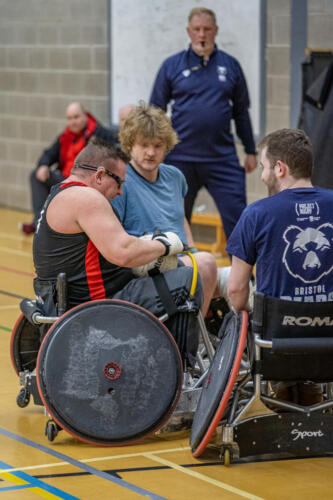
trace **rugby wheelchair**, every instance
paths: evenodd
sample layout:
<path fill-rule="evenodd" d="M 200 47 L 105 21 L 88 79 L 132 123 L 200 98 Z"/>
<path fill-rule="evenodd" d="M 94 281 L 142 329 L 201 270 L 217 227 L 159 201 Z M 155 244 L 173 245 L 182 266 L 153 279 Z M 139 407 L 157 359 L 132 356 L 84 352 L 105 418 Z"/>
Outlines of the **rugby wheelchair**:
<path fill-rule="evenodd" d="M 14 368 L 19 376 L 22 387 L 17 397 L 17 406 L 26 407 L 32 394 L 35 404 L 44 405 L 46 414 L 50 417 L 46 424 L 45 433 L 49 441 L 53 441 L 62 428 L 82 441 L 103 446 L 116 446 L 134 443 L 155 432 L 165 432 L 177 430 L 192 421 L 204 378 L 214 354 L 214 349 L 201 314 L 193 299 L 196 287 L 197 273 L 195 260 L 190 295 L 179 304 L 172 303 L 171 293 L 163 304 L 165 313 L 157 317 L 144 308 L 122 300 L 107 299 L 88 302 L 67 310 L 66 278 L 64 274 L 59 275 L 53 291 L 53 298 L 56 314 L 48 317 L 38 309 L 38 302 L 25 299 L 20 304 L 22 313 L 15 324 L 11 339 L 11 355 Z M 195 358 L 191 360 L 186 354 L 189 334 L 196 332 Z M 175 312 L 177 320 L 176 340 L 169 330 Z M 167 427 L 173 418 L 175 425 Z"/>
<path fill-rule="evenodd" d="M 224 321 L 219 334 L 221 340 L 206 376 L 193 422 L 190 440 L 193 457 L 200 457 L 209 443 L 210 448 L 218 450 L 225 465 L 246 457 L 279 458 L 315 456 L 333 452 L 333 302 L 303 303 L 283 300 L 255 293 L 252 318 L 244 311 L 239 314 L 230 312 Z M 317 382 L 322 391 L 313 398 L 314 404 L 278 397 L 274 391 L 278 381 L 295 386 L 304 386 L 305 381 Z"/>

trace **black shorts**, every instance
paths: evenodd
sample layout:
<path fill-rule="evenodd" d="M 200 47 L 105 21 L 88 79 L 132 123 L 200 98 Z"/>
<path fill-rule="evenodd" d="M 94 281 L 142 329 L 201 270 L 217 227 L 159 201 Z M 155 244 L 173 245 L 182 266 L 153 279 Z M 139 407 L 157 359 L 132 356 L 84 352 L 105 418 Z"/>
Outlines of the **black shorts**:
<path fill-rule="evenodd" d="M 165 323 L 166 326 L 172 334 L 178 346 L 183 362 L 193 367 L 195 364 L 198 345 L 199 333 L 199 324 L 197 320 L 196 315 L 192 312 L 183 311 L 172 315 Z M 129 301 L 143 307 L 159 318 L 167 312 L 156 288 L 153 277 L 146 277 L 131 280 L 121 291 L 117 293 L 111 298 Z M 192 283 L 193 271 L 191 267 L 183 266 L 167 272 L 164 275 L 168 288 L 171 293 L 173 300 L 177 306 L 184 305 L 190 297 L 190 292 Z M 201 307 L 203 300 L 203 294 L 200 276 L 198 275 L 197 287 L 194 296 L 194 300 L 197 310 Z"/>
<path fill-rule="evenodd" d="M 154 281 L 152 277 L 148 277 L 139 278 L 131 280 L 123 289 L 112 296 L 113 299 L 118 299 L 132 302 L 148 310 L 158 317 L 162 315 L 166 312 L 161 299 L 156 289 Z M 163 274 L 167 284 L 176 305 L 181 305 L 189 298 L 193 274 L 192 267 L 182 266 L 167 272 Z M 201 281 L 198 275 L 198 281 L 194 297 L 194 300 L 199 309 L 201 307 L 203 300 Z"/>

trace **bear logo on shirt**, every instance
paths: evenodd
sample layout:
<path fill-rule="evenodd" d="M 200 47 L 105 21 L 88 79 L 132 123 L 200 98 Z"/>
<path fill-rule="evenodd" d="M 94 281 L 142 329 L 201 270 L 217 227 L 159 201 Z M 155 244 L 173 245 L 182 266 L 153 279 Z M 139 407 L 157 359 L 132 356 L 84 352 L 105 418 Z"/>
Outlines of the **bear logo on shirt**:
<path fill-rule="evenodd" d="M 288 227 L 284 233 L 283 238 L 286 243 L 286 246 L 283 255 L 282 260 L 287 270 L 293 277 L 301 279 L 305 283 L 314 283 L 319 281 L 322 277 L 331 273 L 333 266 L 333 224 L 326 223 L 316 228 L 307 226 L 306 230 L 294 225 Z"/>

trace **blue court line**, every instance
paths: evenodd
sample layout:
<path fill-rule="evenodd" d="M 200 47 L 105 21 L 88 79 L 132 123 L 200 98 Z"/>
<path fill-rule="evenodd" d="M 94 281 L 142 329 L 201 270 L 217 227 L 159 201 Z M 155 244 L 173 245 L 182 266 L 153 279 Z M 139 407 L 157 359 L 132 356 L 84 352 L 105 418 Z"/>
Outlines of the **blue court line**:
<path fill-rule="evenodd" d="M 29 484 L 25 485 L 12 486 L 8 487 L 0 488 L 0 494 L 5 491 L 8 491 L 17 490 L 30 488 L 32 486 Z"/>
<path fill-rule="evenodd" d="M 19 489 L 23 487 L 28 488 L 37 487 L 54 495 L 64 500 L 80 500 L 80 499 L 62 491 L 61 490 L 46 483 L 22 471 L 9 472 L 13 467 L 5 463 L 0 461 L 0 465 L 1 469 L 8 469 L 8 473 L 14 476 L 24 480 L 30 484 L 24 485 L 17 485 L 13 487 L 4 488 L 0 489 L 0 493 L 3 491 L 11 489 Z"/>
<path fill-rule="evenodd" d="M 141 495 L 156 500 L 167 500 L 166 498 L 150 492 L 144 489 L 104 472 L 89 465 L 81 462 L 66 455 L 40 444 L 34 442 L 5 429 L 0 428 L 0 434 L 32 447 L 40 451 L 55 457 L 74 466 L 86 471 L 93 475 L 100 477 Z"/>

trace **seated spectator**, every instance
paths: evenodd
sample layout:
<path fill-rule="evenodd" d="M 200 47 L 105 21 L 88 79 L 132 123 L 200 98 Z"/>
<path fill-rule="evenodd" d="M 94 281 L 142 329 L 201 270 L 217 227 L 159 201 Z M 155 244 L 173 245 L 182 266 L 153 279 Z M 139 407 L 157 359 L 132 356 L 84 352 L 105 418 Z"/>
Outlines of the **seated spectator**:
<path fill-rule="evenodd" d="M 135 109 L 135 106 L 131 104 L 130 104 L 122 106 L 119 110 L 119 115 L 118 113 L 119 120 L 118 118 L 119 125 L 119 129 L 121 129 L 127 117 L 130 113 L 132 111 Z"/>
<path fill-rule="evenodd" d="M 228 294 L 231 305 L 237 311 L 246 308 L 249 294 L 249 281 L 255 263 L 257 290 L 267 295 L 300 302 L 308 302 L 311 310 L 311 302 L 333 301 L 333 191 L 313 186 L 311 182 L 311 174 L 313 165 L 312 148 L 308 138 L 302 130 L 282 129 L 267 135 L 260 144 L 260 164 L 262 171 L 261 178 L 268 188 L 269 197 L 252 203 L 245 209 L 228 241 L 227 250 L 232 257 L 232 267 L 228 283 Z M 322 400 L 321 384 L 280 382 L 276 388 L 277 398 L 311 405 Z"/>
<path fill-rule="evenodd" d="M 68 308 L 93 299 L 116 298 L 133 302 L 146 308 L 159 315 L 165 312 L 151 277 L 135 278 L 144 275 L 153 267 L 158 271 L 163 262 L 182 251 L 183 245 L 178 236 L 171 232 L 155 235 L 150 239 L 142 239 L 126 234 L 110 204 L 109 200 L 121 194 L 126 170 L 123 152 L 94 137 L 77 157 L 70 175 L 65 181 L 53 187 L 38 220 L 33 243 L 33 257 L 37 277 L 34 284 L 38 304 L 44 312 L 46 303 L 54 289 L 54 284 L 59 273 L 66 273 L 68 288 Z M 175 268 L 163 275 L 175 301 L 184 299 L 177 296 L 177 291 L 190 290 L 192 279 L 192 271 L 185 267 L 179 269 Z M 198 309 L 201 305 L 200 280 L 195 295 Z"/>
<path fill-rule="evenodd" d="M 146 104 L 142 101 L 139 106 L 135 108 L 130 112 L 121 129 L 119 135 L 120 144 L 124 152 L 131 157 L 127 167 L 126 182 L 123 189 L 123 195 L 112 201 L 112 205 L 117 211 L 124 228 L 129 234 L 139 236 L 145 233 L 152 233 L 156 226 L 163 231 L 170 230 L 176 233 L 190 248 L 194 247 L 191 231 L 184 213 L 184 199 L 187 189 L 185 177 L 177 168 L 163 163 L 164 157 L 178 142 L 177 134 L 173 129 L 169 119 L 161 109 Z M 203 284 L 204 298 L 203 313 L 206 313 L 212 297 L 220 295 L 217 286 L 217 268 L 214 256 L 207 252 L 196 252 L 194 255 Z M 182 256 L 181 261 L 188 266 L 192 266 L 192 260 L 187 256 Z"/>
<path fill-rule="evenodd" d="M 69 175 L 74 164 L 75 156 L 85 147 L 89 140 L 94 135 L 112 143 L 116 142 L 116 133 L 103 127 L 91 114 L 84 110 L 83 106 L 78 102 L 73 102 L 67 106 L 66 113 L 67 126 L 64 131 L 49 148 L 45 149 L 37 164 L 37 168 L 32 172 L 30 178 L 32 201 L 34 216 L 32 223 L 24 223 L 20 224 L 21 230 L 26 234 L 30 234 L 34 233 L 40 212 L 52 186 L 62 181 Z M 54 165 L 58 166 L 54 169 L 49 168 Z"/>

